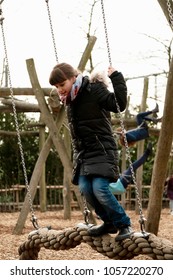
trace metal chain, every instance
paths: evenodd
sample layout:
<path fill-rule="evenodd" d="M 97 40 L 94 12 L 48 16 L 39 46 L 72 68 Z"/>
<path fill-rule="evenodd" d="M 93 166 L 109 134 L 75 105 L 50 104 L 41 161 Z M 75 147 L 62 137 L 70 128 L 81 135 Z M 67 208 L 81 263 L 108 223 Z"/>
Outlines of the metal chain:
<path fill-rule="evenodd" d="M 51 32 L 53 44 L 55 54 L 56 62 L 59 63 L 59 59 L 58 58 L 56 45 L 54 33 L 52 21 L 50 10 L 49 5 L 49 0 L 45 0 L 47 7 L 48 16 L 50 25 Z"/>
<path fill-rule="evenodd" d="M 84 208 L 83 215 L 84 213 L 84 219 L 86 224 L 89 224 L 89 218 L 91 213 L 87 206 L 87 202 L 85 196 L 84 198 L 83 193 L 82 195 Z"/>
<path fill-rule="evenodd" d="M 140 219 L 139 222 L 141 227 L 141 231 L 144 232 L 145 223 L 146 219 L 144 217 L 142 210 L 142 206 L 141 202 L 138 188 L 136 180 L 135 175 L 133 168 L 132 162 L 127 140 L 123 120 L 118 102 L 117 103 L 116 95 L 115 97 L 115 101 L 118 113 L 119 121 L 120 119 L 120 124 L 122 131 L 124 139 L 125 147 L 131 171 L 132 177 L 135 187 L 136 198 L 138 203 Z M 101 0 L 101 4 L 103 19 L 104 28 L 105 32 L 106 42 L 107 46 L 108 58 L 110 65 L 112 65 L 111 58 L 109 42 L 108 37 L 108 33 L 106 23 L 106 18 L 104 9 L 104 5 L 103 0 Z"/>
<path fill-rule="evenodd" d="M 7 72 L 9 84 L 11 98 L 15 124 L 16 128 L 18 142 L 21 159 L 23 170 L 24 175 L 25 185 L 27 188 L 27 192 L 29 200 L 29 202 L 32 218 L 31 220 L 35 228 L 38 229 L 38 225 L 36 216 L 35 216 L 33 207 L 32 202 L 32 200 L 30 192 L 30 188 L 28 182 L 26 167 L 24 158 L 24 154 L 21 140 L 20 133 L 19 125 L 17 117 L 17 113 L 16 110 L 14 97 L 10 71 L 8 57 L 6 42 L 4 29 L 3 26 L 3 21 L 4 19 L 2 15 L 2 9 L 0 6 L 0 21 L 2 33 L 3 43 L 5 55 L 5 59 L 7 68 Z M 1 2 L 2 4 L 2 1 Z"/>
<path fill-rule="evenodd" d="M 52 21 L 51 14 L 49 6 L 49 0 L 45 0 L 45 1 L 47 5 L 48 16 L 50 25 L 51 32 L 52 38 L 54 49 L 56 60 L 57 63 L 59 63 L 57 52 L 56 44 L 55 39 L 53 27 Z M 90 211 L 87 206 L 87 202 L 85 198 L 86 197 L 82 197 L 83 199 L 84 211 L 83 211 L 85 223 L 88 224 L 89 222 Z"/>
<path fill-rule="evenodd" d="M 169 16 L 171 27 L 173 31 L 173 14 L 171 5 L 171 1 L 169 0 L 167 0 L 167 5 Z"/>
<path fill-rule="evenodd" d="M 4 17 L 3 16 L 1 5 L 4 0 L 2 0 L 0 3 L 0 24 L 3 24 Z"/>
<path fill-rule="evenodd" d="M 104 5 L 103 0 L 101 0 L 101 5 L 103 20 L 105 34 L 106 42 L 107 47 L 108 59 L 110 66 L 112 65 L 111 56 L 110 47 L 108 37 L 108 32 L 106 22 L 106 18 L 104 9 Z"/>

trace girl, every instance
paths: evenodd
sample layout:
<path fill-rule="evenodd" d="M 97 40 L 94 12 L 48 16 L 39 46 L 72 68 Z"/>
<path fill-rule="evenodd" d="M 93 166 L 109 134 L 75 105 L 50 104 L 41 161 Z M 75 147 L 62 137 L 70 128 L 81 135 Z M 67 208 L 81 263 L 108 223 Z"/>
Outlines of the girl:
<path fill-rule="evenodd" d="M 119 175 L 118 162 L 119 164 L 117 145 L 114 139 L 111 124 L 110 112 L 118 113 L 115 97 L 119 105 L 120 110 L 124 112 L 127 102 L 127 87 L 123 75 L 110 66 L 108 69 L 108 75 L 114 88 L 114 92 L 109 91 L 104 82 L 99 80 L 91 82 L 88 77 L 78 74 L 76 70 L 70 65 L 66 63 L 60 63 L 55 66 L 51 72 L 49 80 L 50 84 L 56 87 L 61 101 L 67 106 L 67 115 L 72 139 L 74 168 L 73 183 L 78 184 L 81 194 L 85 196 L 86 200 L 94 209 L 96 213 L 102 220 L 103 224 L 91 227 L 87 230 L 91 236 L 96 236 L 108 233 L 118 233 L 115 240 L 120 240 L 131 236 L 132 232 L 130 219 L 123 208 L 109 189 L 109 183 L 115 181 Z"/>

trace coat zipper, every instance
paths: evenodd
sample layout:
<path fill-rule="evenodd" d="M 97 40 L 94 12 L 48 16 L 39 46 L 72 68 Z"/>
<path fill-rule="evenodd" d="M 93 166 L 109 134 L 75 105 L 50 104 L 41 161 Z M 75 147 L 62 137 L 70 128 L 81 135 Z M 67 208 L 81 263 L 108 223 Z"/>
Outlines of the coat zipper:
<path fill-rule="evenodd" d="M 104 153 L 107 154 L 107 153 L 104 146 L 100 140 L 99 139 L 97 135 L 95 133 L 95 136 L 97 140 L 100 144 L 103 149 Z"/>

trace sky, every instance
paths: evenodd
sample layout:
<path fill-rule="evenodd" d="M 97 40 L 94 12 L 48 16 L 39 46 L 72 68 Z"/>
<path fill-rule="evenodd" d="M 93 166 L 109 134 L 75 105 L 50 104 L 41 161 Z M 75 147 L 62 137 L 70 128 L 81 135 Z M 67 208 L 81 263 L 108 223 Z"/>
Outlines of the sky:
<path fill-rule="evenodd" d="M 156 73 L 160 73 L 168 70 L 167 56 L 163 44 L 169 44 L 172 38 L 172 32 L 157 0 L 104 0 L 104 5 L 112 65 L 127 78 Z M 38 78 L 42 87 L 50 87 L 48 80 L 51 71 L 56 61 L 46 3 L 46 0 L 4 0 L 1 6 L 4 18 L 3 25 L 6 43 L 9 65 L 10 74 L 13 87 L 29 87 L 31 86 L 26 66 L 26 60 L 30 58 L 34 59 L 35 65 L 37 72 Z M 86 35 L 88 28 L 91 6 L 94 0 L 82 1 L 84 0 L 49 0 L 49 4 L 58 58 L 58 62 L 66 62 L 71 64 L 76 68 L 87 43 Z M 106 71 L 109 64 L 104 30 L 102 13 L 100 0 L 95 4 L 93 21 L 90 34 L 96 36 L 97 40 L 92 53 L 95 69 Z M 163 109 L 166 81 L 165 75 L 162 75 L 157 78 L 157 85 L 154 76 L 149 80 L 149 106 L 155 106 L 154 98 L 156 94 L 161 107 Z M 127 82 L 129 95 L 131 96 L 132 104 L 140 105 L 142 97 L 143 83 L 143 79 L 135 79 Z M 4 48 L 2 38 L 0 35 L 0 78 L 3 70 Z"/>

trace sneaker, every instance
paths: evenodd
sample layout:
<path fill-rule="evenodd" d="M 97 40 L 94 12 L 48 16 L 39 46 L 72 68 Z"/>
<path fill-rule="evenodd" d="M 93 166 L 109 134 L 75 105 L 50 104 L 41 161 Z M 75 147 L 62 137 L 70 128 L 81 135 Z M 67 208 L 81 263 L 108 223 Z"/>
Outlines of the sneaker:
<path fill-rule="evenodd" d="M 118 241 L 128 238 L 132 237 L 131 236 L 134 232 L 130 226 L 123 228 L 119 230 L 119 234 L 115 237 L 115 241 Z"/>
<path fill-rule="evenodd" d="M 122 184 L 119 178 L 117 181 L 117 182 L 110 183 L 109 186 L 109 190 L 114 194 L 118 194 L 116 195 L 123 194 L 126 190 Z"/>
<path fill-rule="evenodd" d="M 159 117 L 161 118 L 157 118 L 157 123 L 160 122 L 162 122 L 163 117 Z"/>
<path fill-rule="evenodd" d="M 156 106 L 152 111 L 152 113 L 158 113 L 159 111 L 159 106 L 156 102 Z"/>
<path fill-rule="evenodd" d="M 162 117 L 160 118 L 153 118 L 155 117 L 151 118 L 152 122 L 155 124 L 160 123 L 158 122 L 162 122 Z"/>
<path fill-rule="evenodd" d="M 117 233 L 118 229 L 111 223 L 103 223 L 102 225 L 94 226 L 92 226 L 92 227 L 88 229 L 88 232 L 90 236 L 97 236 L 109 233 Z"/>
<path fill-rule="evenodd" d="M 173 210 L 171 210 L 170 214 L 173 215 Z"/>

